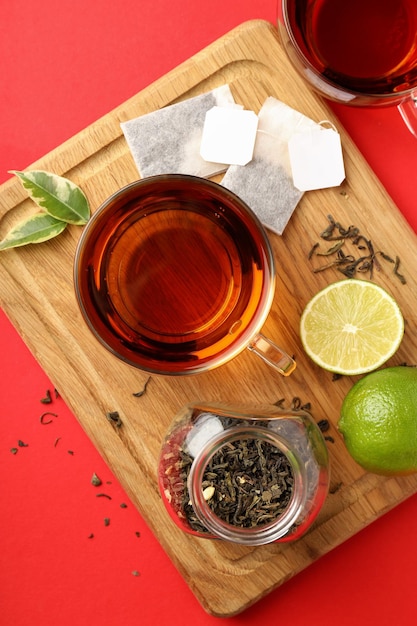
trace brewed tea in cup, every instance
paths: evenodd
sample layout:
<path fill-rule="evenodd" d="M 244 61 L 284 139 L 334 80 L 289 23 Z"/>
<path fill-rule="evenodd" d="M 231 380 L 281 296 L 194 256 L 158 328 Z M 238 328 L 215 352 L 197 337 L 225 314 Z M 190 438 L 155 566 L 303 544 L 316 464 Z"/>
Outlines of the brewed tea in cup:
<path fill-rule="evenodd" d="M 260 333 L 274 298 L 275 272 L 272 251 L 267 235 L 254 213 L 234 194 L 218 184 L 198 177 L 172 174 L 149 177 L 128 185 L 113 195 L 97 210 L 84 230 L 77 247 L 74 270 L 75 290 L 83 317 L 99 341 L 122 360 L 147 371 L 163 374 L 188 374 L 207 370 L 227 362 L 248 346 L 286 376 L 296 367 L 294 361 Z"/>
<path fill-rule="evenodd" d="M 417 2 L 413 0 L 281 0 L 282 20 L 278 22 L 281 37 L 291 60 L 307 81 L 319 92 L 329 98 L 345 104 L 363 106 L 397 105 L 402 116 L 410 131 L 417 136 Z"/>

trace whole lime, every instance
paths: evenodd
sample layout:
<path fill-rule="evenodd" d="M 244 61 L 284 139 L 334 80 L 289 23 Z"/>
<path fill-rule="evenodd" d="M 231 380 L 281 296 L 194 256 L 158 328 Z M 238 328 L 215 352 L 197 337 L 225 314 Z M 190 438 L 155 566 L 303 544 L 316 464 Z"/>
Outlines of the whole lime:
<path fill-rule="evenodd" d="M 343 402 L 338 427 L 343 436 L 347 449 L 356 462 L 370 472 L 387 475 L 409 474 L 417 471 L 417 367 L 398 366 L 375 371 L 356 382 L 347 394 Z"/>

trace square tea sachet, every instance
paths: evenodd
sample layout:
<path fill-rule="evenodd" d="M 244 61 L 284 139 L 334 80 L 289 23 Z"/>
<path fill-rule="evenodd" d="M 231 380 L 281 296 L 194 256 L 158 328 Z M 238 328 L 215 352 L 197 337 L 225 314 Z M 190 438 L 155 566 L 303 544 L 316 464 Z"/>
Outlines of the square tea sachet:
<path fill-rule="evenodd" d="M 224 85 L 209 92 L 166 107 L 120 124 L 137 167 L 142 177 L 160 174 L 174 173 L 187 174 L 206 177 L 225 171 L 226 165 L 204 161 L 200 154 L 200 149 L 206 113 L 215 106 L 236 106 L 229 85 Z"/>
<path fill-rule="evenodd" d="M 294 186 L 288 148 L 288 143 L 293 134 L 320 127 L 317 123 L 273 97 L 268 97 L 259 113 L 258 131 L 256 139 L 252 161 L 243 167 L 236 165 L 230 166 L 222 180 L 222 184 L 235 193 L 250 206 L 262 223 L 278 234 L 282 234 L 303 193 Z"/>

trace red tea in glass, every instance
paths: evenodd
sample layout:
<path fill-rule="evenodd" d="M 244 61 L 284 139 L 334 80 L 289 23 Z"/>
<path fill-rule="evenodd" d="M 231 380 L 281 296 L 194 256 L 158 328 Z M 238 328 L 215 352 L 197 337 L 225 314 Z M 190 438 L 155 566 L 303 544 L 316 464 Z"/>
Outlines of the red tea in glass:
<path fill-rule="evenodd" d="M 398 103 L 417 86 L 417 0 L 283 0 L 282 7 L 288 47 L 294 46 L 294 50 L 289 52 L 292 60 L 296 62 L 304 75 L 315 87 L 331 98 L 351 104 L 383 104 Z"/>
<path fill-rule="evenodd" d="M 244 349 L 260 329 L 269 311 L 274 293 L 274 265 L 269 241 L 260 223 L 250 209 L 233 194 L 216 183 L 192 176 L 169 175 L 151 177 L 129 185 L 107 200 L 94 215 L 82 234 L 76 254 L 75 269 L 75 287 L 82 314 L 98 339 L 110 350 L 125 361 L 148 371 L 166 374 L 180 374 L 196 372 L 222 364 Z"/>

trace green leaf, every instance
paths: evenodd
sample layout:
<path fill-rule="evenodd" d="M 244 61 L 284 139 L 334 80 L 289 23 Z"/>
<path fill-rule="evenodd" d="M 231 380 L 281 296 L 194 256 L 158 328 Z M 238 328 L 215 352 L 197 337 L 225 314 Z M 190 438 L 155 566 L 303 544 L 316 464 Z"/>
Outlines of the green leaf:
<path fill-rule="evenodd" d="M 25 245 L 31 243 L 40 243 L 50 239 L 60 234 L 66 228 L 67 223 L 57 219 L 46 213 L 39 213 L 24 219 L 9 231 L 4 239 L 0 243 L 0 250 L 4 250 Z"/>
<path fill-rule="evenodd" d="M 25 172 L 13 170 L 9 172 L 16 175 L 21 181 L 23 185 L 28 191 L 31 198 L 52 217 L 65 222 L 77 225 L 82 225 L 86 223 L 90 216 L 90 209 L 88 201 L 85 195 L 79 187 L 69 180 L 65 178 L 52 173 L 41 170 L 36 170 Z"/>

